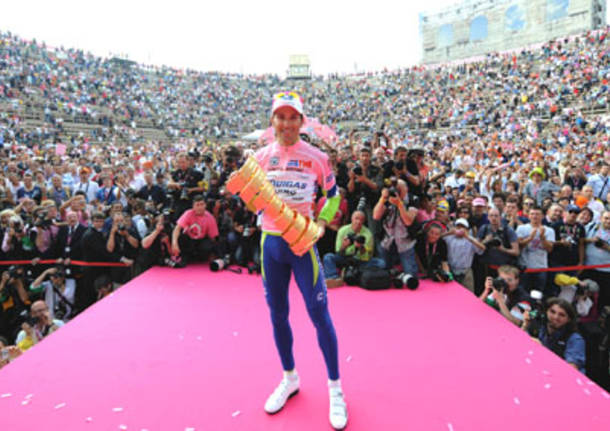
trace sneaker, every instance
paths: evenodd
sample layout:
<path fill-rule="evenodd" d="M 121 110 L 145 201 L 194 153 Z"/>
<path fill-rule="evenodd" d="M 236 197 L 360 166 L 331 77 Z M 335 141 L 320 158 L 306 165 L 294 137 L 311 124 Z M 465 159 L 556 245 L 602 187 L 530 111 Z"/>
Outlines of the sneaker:
<path fill-rule="evenodd" d="M 284 406 L 288 400 L 299 392 L 299 377 L 297 375 L 293 377 L 284 377 L 277 387 L 267 400 L 264 407 L 265 411 L 269 414 L 274 414 L 280 411 Z"/>
<path fill-rule="evenodd" d="M 340 387 L 335 388 L 329 388 L 330 399 L 330 403 L 329 418 L 331 426 L 336 430 L 342 430 L 346 427 L 348 419 L 347 407 L 345 402 L 343 393 Z"/>

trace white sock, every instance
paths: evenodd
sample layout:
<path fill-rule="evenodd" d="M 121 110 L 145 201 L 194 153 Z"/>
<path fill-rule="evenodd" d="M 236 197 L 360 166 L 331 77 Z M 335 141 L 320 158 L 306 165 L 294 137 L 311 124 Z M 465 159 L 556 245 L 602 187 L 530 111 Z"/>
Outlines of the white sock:
<path fill-rule="evenodd" d="M 296 370 L 297 369 L 295 369 L 288 371 L 284 371 L 284 378 L 287 379 L 291 380 L 295 380 L 298 378 L 298 374 Z"/>
<path fill-rule="evenodd" d="M 328 383 L 329 390 L 330 389 L 336 388 L 341 389 L 341 383 L 340 379 L 334 380 L 330 380 L 329 378 Z"/>

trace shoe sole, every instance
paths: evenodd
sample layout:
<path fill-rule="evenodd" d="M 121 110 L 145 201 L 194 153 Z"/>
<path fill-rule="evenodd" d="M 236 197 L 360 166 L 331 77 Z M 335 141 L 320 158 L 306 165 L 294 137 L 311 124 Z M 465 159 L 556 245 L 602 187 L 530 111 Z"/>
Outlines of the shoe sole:
<path fill-rule="evenodd" d="M 282 411 L 288 401 L 289 400 L 300 392 L 298 388 L 297 390 L 293 392 L 287 397 L 286 401 L 282 407 L 278 410 L 274 412 L 269 412 L 265 410 L 265 412 L 269 415 L 274 415 Z"/>

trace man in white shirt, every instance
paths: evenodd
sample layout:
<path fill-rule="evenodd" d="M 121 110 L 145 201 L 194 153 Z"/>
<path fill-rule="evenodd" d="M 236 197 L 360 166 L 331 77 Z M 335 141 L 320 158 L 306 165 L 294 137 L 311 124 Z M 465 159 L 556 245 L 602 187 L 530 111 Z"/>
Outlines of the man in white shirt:
<path fill-rule="evenodd" d="M 85 193 L 86 201 L 90 204 L 96 200 L 99 189 L 99 185 L 95 182 L 90 180 L 91 170 L 87 167 L 82 167 L 79 172 L 80 178 L 80 182 L 77 183 L 74 188 L 74 192 L 81 191 Z"/>

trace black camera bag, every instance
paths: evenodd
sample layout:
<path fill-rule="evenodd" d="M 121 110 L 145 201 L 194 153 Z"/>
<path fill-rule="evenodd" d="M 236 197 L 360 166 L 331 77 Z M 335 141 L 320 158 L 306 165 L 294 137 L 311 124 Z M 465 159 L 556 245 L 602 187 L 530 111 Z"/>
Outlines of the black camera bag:
<path fill-rule="evenodd" d="M 392 286 L 392 278 L 389 270 L 376 268 L 363 268 L 362 273 L 360 279 L 360 286 L 365 289 L 370 290 L 377 290 L 390 289 Z"/>

